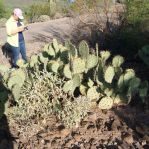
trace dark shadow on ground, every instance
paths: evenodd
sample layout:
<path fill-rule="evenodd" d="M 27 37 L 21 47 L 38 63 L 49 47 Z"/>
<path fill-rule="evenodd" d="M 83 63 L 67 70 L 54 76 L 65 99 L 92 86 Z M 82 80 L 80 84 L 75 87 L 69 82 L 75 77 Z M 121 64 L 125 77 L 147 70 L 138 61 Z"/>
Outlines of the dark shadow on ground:
<path fill-rule="evenodd" d="M 112 110 L 118 117 L 118 118 L 128 126 L 127 131 L 128 134 L 125 136 L 122 137 L 126 137 L 128 135 L 132 134 L 132 137 L 136 140 L 140 141 L 144 140 L 147 142 L 144 145 L 142 144 L 143 149 L 148 149 L 149 147 L 149 116 L 149 112 L 145 112 L 145 110 L 140 106 L 139 105 L 137 106 L 128 105 L 128 106 L 113 108 Z"/>
<path fill-rule="evenodd" d="M 9 124 L 7 118 L 8 117 L 4 114 L 5 112 L 5 105 L 8 99 L 8 92 L 4 86 L 3 85 L 1 81 L 1 75 L 0 77 L 0 149 L 14 149 L 13 143 L 14 139 L 9 129 Z"/>
<path fill-rule="evenodd" d="M 2 47 L 2 51 L 3 55 L 7 58 L 5 59 L 8 59 L 9 63 L 12 64 L 12 58 L 11 60 L 12 56 L 12 53 L 10 49 L 10 47 L 8 43 L 5 43 Z"/>

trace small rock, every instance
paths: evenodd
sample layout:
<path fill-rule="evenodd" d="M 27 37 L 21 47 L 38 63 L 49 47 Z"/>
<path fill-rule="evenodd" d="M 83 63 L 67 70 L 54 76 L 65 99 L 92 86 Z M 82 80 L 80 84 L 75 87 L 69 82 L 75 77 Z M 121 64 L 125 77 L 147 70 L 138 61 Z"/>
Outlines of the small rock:
<path fill-rule="evenodd" d="M 59 19 L 64 17 L 62 14 L 57 12 L 54 17 L 54 19 Z"/>
<path fill-rule="evenodd" d="M 45 140 L 43 138 L 41 141 L 42 144 L 45 144 Z"/>
<path fill-rule="evenodd" d="M 132 135 L 130 135 L 126 137 L 125 136 L 124 141 L 127 142 L 128 144 L 132 144 L 134 141 L 134 140 Z"/>
<path fill-rule="evenodd" d="M 36 22 L 45 22 L 50 20 L 50 17 L 47 15 L 42 15 L 38 18 L 37 18 Z"/>

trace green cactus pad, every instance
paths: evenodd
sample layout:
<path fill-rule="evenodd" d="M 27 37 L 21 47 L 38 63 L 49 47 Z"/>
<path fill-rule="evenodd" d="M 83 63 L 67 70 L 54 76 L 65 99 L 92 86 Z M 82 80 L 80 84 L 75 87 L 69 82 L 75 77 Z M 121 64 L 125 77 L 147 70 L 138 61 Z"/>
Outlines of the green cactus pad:
<path fill-rule="evenodd" d="M 55 55 L 55 51 L 51 44 L 48 46 L 48 49 L 46 51 L 48 55 L 55 57 L 56 53 Z"/>
<path fill-rule="evenodd" d="M 130 80 L 129 85 L 129 89 L 128 93 L 129 91 L 132 92 L 138 89 L 141 83 L 141 80 L 139 78 L 135 77 L 134 78 Z"/>
<path fill-rule="evenodd" d="M 52 71 L 53 72 L 57 73 L 60 66 L 59 62 L 55 61 L 52 61 L 50 64 L 50 68 Z"/>
<path fill-rule="evenodd" d="M 72 73 L 71 73 L 69 64 L 68 64 L 66 65 L 65 66 L 63 72 L 65 77 L 71 79 L 72 77 Z"/>
<path fill-rule="evenodd" d="M 108 83 L 112 83 L 113 77 L 114 79 L 115 72 L 113 67 L 111 66 L 109 66 L 106 70 L 104 76 L 106 82 Z"/>
<path fill-rule="evenodd" d="M 48 62 L 48 58 L 46 57 L 44 57 L 43 53 L 40 53 L 39 55 L 39 59 L 42 64 L 43 62 L 43 64 Z"/>
<path fill-rule="evenodd" d="M 111 55 L 109 51 L 101 51 L 100 54 L 101 60 L 104 65 L 107 60 L 108 58 L 109 60 L 110 55 Z"/>
<path fill-rule="evenodd" d="M 90 88 L 93 87 L 94 83 L 90 78 L 89 81 L 87 83 Z"/>
<path fill-rule="evenodd" d="M 28 65 L 28 63 L 25 64 L 25 61 L 21 59 L 20 58 L 17 62 L 17 65 L 21 68 L 26 68 Z"/>
<path fill-rule="evenodd" d="M 113 106 L 113 99 L 109 97 L 105 97 L 101 99 L 98 106 L 100 109 L 105 110 L 111 109 Z"/>
<path fill-rule="evenodd" d="M 25 71 L 21 69 L 17 69 L 17 70 L 12 71 L 10 75 L 10 78 L 14 76 L 17 76 L 20 77 L 24 82 L 26 78 L 26 74 Z"/>
<path fill-rule="evenodd" d="M 77 86 L 78 88 L 81 84 L 81 80 L 79 75 L 77 74 L 75 74 L 72 79 L 73 83 L 72 89 L 72 93 L 76 88 Z"/>
<path fill-rule="evenodd" d="M 124 86 L 124 74 L 122 74 L 119 78 L 117 83 L 118 89 L 122 89 Z"/>
<path fill-rule="evenodd" d="M 49 44 L 46 44 L 43 49 L 43 51 L 48 51 L 49 47 Z"/>
<path fill-rule="evenodd" d="M 61 44 L 59 44 L 60 53 L 61 52 L 68 51 L 66 47 Z"/>
<path fill-rule="evenodd" d="M 30 63 L 30 67 L 34 67 L 38 62 L 38 56 L 37 55 L 34 55 L 32 56 L 31 57 L 29 65 Z"/>
<path fill-rule="evenodd" d="M 83 59 L 79 58 L 75 58 L 72 62 L 72 69 L 74 74 L 81 73 L 85 71 L 85 61 Z"/>
<path fill-rule="evenodd" d="M 128 84 L 132 78 L 133 79 L 135 77 L 135 73 L 133 69 L 127 69 L 124 75 L 124 81 L 125 85 L 129 85 Z"/>
<path fill-rule="evenodd" d="M 56 53 L 60 52 L 59 51 L 59 45 L 57 39 L 53 39 L 52 46 L 53 44 L 53 48 L 54 48 Z"/>
<path fill-rule="evenodd" d="M 97 56 L 93 55 L 89 55 L 87 56 L 86 67 L 88 70 L 95 67 L 96 65 L 97 67 L 98 60 Z"/>
<path fill-rule="evenodd" d="M 87 87 L 83 85 L 80 85 L 79 89 L 81 94 L 85 96 L 86 96 L 87 91 Z"/>
<path fill-rule="evenodd" d="M 84 41 L 84 40 L 80 42 L 79 47 L 79 53 L 82 59 L 87 59 L 87 58 L 89 54 L 89 47 L 86 41 Z"/>
<path fill-rule="evenodd" d="M 113 68 L 114 67 L 119 67 L 123 64 L 124 60 L 125 59 L 121 56 L 118 55 L 114 57 L 112 61 Z"/>
<path fill-rule="evenodd" d="M 97 87 L 92 87 L 88 89 L 87 94 L 87 99 L 88 97 L 91 101 L 96 100 L 97 101 L 99 99 L 100 95 L 97 91 Z"/>
<path fill-rule="evenodd" d="M 112 95 L 114 92 L 114 90 L 112 89 L 106 88 L 104 91 L 104 92 L 108 97 L 112 96 Z"/>
<path fill-rule="evenodd" d="M 63 87 L 63 91 L 67 93 L 68 92 L 72 90 L 73 86 L 73 82 L 74 81 L 70 80 L 66 82 Z"/>
<path fill-rule="evenodd" d="M 17 103 L 20 97 L 21 87 L 18 85 L 14 85 L 12 89 L 12 93 L 14 97 L 15 101 L 17 101 Z"/>
<path fill-rule="evenodd" d="M 22 87 L 23 83 L 24 85 L 24 80 L 22 80 L 22 78 L 18 76 L 14 75 L 16 76 L 11 76 L 13 77 L 9 78 L 8 83 L 8 88 L 11 90 L 14 85 L 18 85 L 18 86 Z"/>

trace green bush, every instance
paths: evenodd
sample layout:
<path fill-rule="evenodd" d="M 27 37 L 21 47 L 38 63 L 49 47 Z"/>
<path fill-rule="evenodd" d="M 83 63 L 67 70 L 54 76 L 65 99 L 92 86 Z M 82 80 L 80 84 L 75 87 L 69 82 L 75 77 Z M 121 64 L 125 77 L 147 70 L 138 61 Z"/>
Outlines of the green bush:
<path fill-rule="evenodd" d="M 31 5 L 27 11 L 26 10 L 26 15 L 29 20 L 34 20 L 32 19 L 37 18 L 42 15 L 47 15 L 53 17 L 53 16 L 56 12 L 56 5 L 53 1 L 53 3 L 49 2 L 42 2 L 44 3 L 39 3 Z"/>
<path fill-rule="evenodd" d="M 4 17 L 5 13 L 5 8 L 3 2 L 3 0 L 1 0 L 0 3 L 0 18 Z"/>

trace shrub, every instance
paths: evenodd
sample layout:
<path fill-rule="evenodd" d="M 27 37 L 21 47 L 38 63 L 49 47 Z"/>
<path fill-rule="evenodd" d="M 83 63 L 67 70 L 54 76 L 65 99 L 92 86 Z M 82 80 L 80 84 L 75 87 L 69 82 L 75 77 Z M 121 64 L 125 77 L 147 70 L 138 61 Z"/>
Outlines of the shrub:
<path fill-rule="evenodd" d="M 0 18 L 4 17 L 5 13 L 5 8 L 3 2 L 3 0 L 1 0 L 0 3 Z"/>

